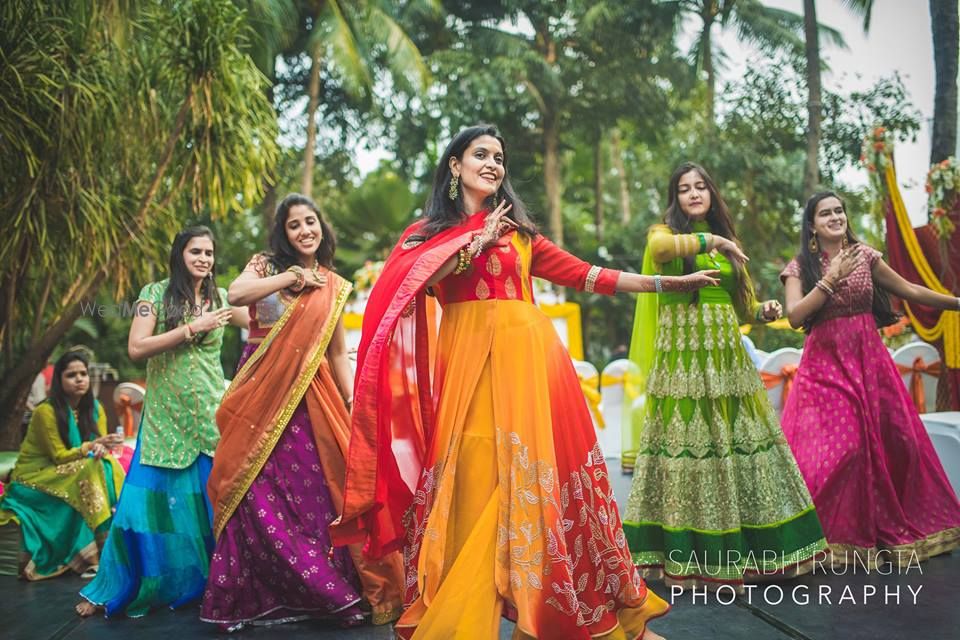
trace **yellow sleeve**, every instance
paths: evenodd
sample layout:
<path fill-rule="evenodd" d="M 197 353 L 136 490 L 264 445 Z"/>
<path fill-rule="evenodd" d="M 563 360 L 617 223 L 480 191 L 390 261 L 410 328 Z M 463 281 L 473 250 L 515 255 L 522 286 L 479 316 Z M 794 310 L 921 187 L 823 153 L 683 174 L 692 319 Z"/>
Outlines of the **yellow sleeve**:
<path fill-rule="evenodd" d="M 667 225 L 654 225 L 649 232 L 647 250 L 652 252 L 654 262 L 662 264 L 668 262 L 678 257 L 696 256 L 700 251 L 700 241 L 697 234 L 675 234 Z"/>
<path fill-rule="evenodd" d="M 83 458 L 86 454 L 83 445 L 75 448 L 66 448 L 57 428 L 56 416 L 51 403 L 44 403 L 35 410 L 31 418 L 30 430 L 35 430 L 36 436 L 35 444 L 56 464 L 60 464 Z"/>

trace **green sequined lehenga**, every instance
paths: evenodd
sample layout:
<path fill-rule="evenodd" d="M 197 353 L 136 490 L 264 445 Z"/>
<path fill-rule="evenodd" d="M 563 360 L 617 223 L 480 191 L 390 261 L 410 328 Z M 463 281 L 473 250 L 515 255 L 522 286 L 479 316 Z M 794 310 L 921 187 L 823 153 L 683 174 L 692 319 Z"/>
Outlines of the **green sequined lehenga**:
<path fill-rule="evenodd" d="M 738 316 L 731 294 L 737 290 L 732 265 L 721 255 L 699 254 L 696 259 L 696 269 L 720 269 L 721 286 L 700 290 L 696 302 L 692 293 L 641 294 L 630 357 L 641 371 L 630 387 L 634 394 L 646 391 L 645 403 L 637 403 L 624 428 L 633 430 L 635 458 L 634 479 L 624 515 L 625 530 L 635 562 L 651 577 L 662 575 L 679 584 L 741 584 L 758 573 L 792 575 L 811 569 L 813 556 L 827 547 L 809 494 L 757 372 L 741 342 Z M 646 252 L 644 273 L 682 274 L 681 258 L 657 266 Z"/>

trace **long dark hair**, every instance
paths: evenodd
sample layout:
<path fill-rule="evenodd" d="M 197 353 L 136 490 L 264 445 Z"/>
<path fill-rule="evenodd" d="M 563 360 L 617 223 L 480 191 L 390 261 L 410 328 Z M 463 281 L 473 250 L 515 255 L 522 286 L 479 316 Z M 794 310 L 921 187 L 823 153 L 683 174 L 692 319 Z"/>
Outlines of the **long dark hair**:
<path fill-rule="evenodd" d="M 277 208 L 269 239 L 270 252 L 266 256 L 277 272 L 283 271 L 292 266 L 300 264 L 298 254 L 290 243 L 286 234 L 286 224 L 291 208 L 298 205 L 305 206 L 316 214 L 323 236 L 315 255 L 318 264 L 332 270 L 336 246 L 336 239 L 332 228 L 324 219 L 316 203 L 309 197 L 296 193 L 292 193 L 283 198 Z"/>
<path fill-rule="evenodd" d="M 69 448 L 69 415 L 70 409 L 62 382 L 62 376 L 67 367 L 75 361 L 81 362 L 89 374 L 89 359 L 85 354 L 79 351 L 68 351 L 57 360 L 54 366 L 50 391 L 48 400 L 53 407 L 56 418 L 58 432 L 65 446 Z M 87 391 L 81 398 L 77 408 L 78 422 L 78 428 L 82 441 L 88 440 L 91 436 L 95 437 L 99 436 L 93 416 L 94 404 L 94 398 L 91 384 Z"/>
<path fill-rule="evenodd" d="M 822 277 L 822 272 L 819 257 L 810 251 L 810 243 L 814 236 L 814 220 L 819 203 L 827 198 L 837 198 L 846 212 L 845 202 L 839 195 L 831 191 L 816 192 L 805 204 L 802 222 L 800 250 L 797 259 L 800 267 L 803 295 L 808 294 Z M 900 316 L 893 311 L 889 295 L 874 282 L 873 287 L 873 293 L 872 312 L 878 327 L 888 326 L 897 322 Z M 846 243 L 850 246 L 861 243 L 852 232 L 848 216 L 846 228 Z M 810 324 L 809 320 L 803 328 L 809 328 Z"/>
<path fill-rule="evenodd" d="M 163 308 L 165 315 L 164 325 L 168 331 L 177 327 L 184 319 L 188 311 L 196 312 L 194 283 L 183 256 L 183 252 L 191 239 L 198 237 L 208 237 L 214 245 L 214 254 L 216 254 L 216 242 L 211 230 L 207 226 L 198 225 L 189 227 L 179 232 L 175 237 L 172 244 L 169 259 L 169 282 L 163 297 Z M 209 300 L 215 308 L 220 308 L 221 302 L 215 278 L 216 260 L 201 285 L 201 296 L 203 301 Z"/>
<path fill-rule="evenodd" d="M 729 210 L 714 181 L 703 167 L 693 162 L 684 162 L 677 167 L 671 176 L 668 189 L 668 204 L 663 216 L 663 221 L 675 233 L 685 234 L 693 232 L 693 221 L 682 209 L 679 202 L 679 183 L 682 177 L 692 171 L 697 172 L 703 180 L 710 194 L 711 203 L 705 219 L 709 226 L 712 234 L 722 236 L 740 245 Z M 750 309 L 755 296 L 752 285 L 743 266 L 732 262 L 737 288 L 734 297 L 734 303 L 738 309 L 744 312 Z M 696 272 L 695 256 L 683 257 L 684 274 Z"/>
<path fill-rule="evenodd" d="M 508 164 L 508 156 L 506 143 L 495 126 L 488 124 L 482 124 L 463 129 L 450 141 L 438 163 L 431 189 L 425 208 L 426 221 L 425 232 L 429 237 L 464 221 L 462 188 L 458 190 L 456 200 L 449 199 L 450 182 L 453 174 L 450 168 L 450 160 L 453 156 L 462 161 L 464 152 L 476 138 L 486 135 L 498 140 L 503 150 L 505 174 L 498 191 L 487 204 L 493 210 L 493 198 L 504 200 L 514 205 L 507 215 L 519 225 L 522 232 L 532 236 L 537 233 L 537 227 L 530 217 L 526 206 L 513 189 L 506 168 Z"/>

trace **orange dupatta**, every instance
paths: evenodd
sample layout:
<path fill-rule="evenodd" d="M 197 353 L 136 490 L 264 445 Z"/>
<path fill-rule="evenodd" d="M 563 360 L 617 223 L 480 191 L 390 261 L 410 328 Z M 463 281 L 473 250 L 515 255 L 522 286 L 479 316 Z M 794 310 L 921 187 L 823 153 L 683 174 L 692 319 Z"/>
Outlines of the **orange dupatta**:
<path fill-rule="evenodd" d="M 353 285 L 336 274 L 327 270 L 328 285 L 302 293 L 292 302 L 257 349 L 239 371 L 222 399 L 216 418 L 221 434 L 207 488 L 214 511 L 214 534 L 218 537 L 269 457 L 300 401 L 306 399 L 311 415 L 323 401 L 317 373 Z M 341 451 L 348 449 L 349 432 L 333 434 Z M 342 496 L 342 480 L 330 488 L 335 501 Z M 339 471 L 343 473 L 342 461 Z"/>

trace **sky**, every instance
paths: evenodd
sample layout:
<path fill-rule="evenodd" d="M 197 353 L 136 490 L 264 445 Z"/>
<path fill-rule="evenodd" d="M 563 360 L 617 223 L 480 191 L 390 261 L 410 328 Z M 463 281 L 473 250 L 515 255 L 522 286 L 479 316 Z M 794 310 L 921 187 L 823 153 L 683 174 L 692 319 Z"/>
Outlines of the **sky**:
<path fill-rule="evenodd" d="M 879 78 L 899 72 L 913 104 L 922 114 L 921 129 L 915 142 L 900 143 L 895 149 L 895 159 L 904 200 L 913 223 L 919 225 L 926 223 L 926 197 L 924 186 L 930 153 L 934 90 L 934 66 L 928 0 L 876 0 L 869 32 L 863 33 L 863 19 L 852 12 L 839 0 L 817 0 L 818 21 L 841 32 L 848 46 L 845 50 L 821 42 L 822 56 L 829 66 L 822 79 L 825 88 L 844 92 L 870 88 Z M 718 73 L 718 86 L 741 76 L 749 63 L 761 56 L 757 51 L 740 43 L 732 29 L 722 31 L 717 28 L 717 43 L 727 56 L 726 67 Z M 361 144 L 356 152 L 361 174 L 372 171 L 387 154 L 383 149 L 366 149 Z M 851 169 L 840 176 L 843 182 L 852 186 L 865 186 L 868 181 L 865 169 Z M 804 0 L 764 0 L 764 4 L 802 14 Z M 700 26 L 692 20 L 686 27 L 690 30 Z"/>

